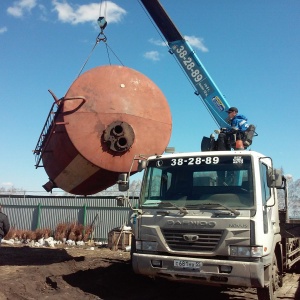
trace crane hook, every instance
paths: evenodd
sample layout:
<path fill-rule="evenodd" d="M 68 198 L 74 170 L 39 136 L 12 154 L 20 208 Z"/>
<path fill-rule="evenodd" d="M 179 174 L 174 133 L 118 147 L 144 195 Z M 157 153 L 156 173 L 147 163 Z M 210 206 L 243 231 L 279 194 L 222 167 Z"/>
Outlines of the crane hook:
<path fill-rule="evenodd" d="M 103 32 L 106 26 L 107 26 L 107 22 L 105 18 L 106 17 L 99 17 L 97 21 L 97 22 L 99 26 L 101 31 L 100 32 L 97 37 L 96 42 L 97 43 L 99 43 L 101 41 L 106 42 L 107 40 L 107 39 Z"/>
<path fill-rule="evenodd" d="M 107 22 L 105 18 L 106 17 L 99 17 L 97 21 L 98 24 L 101 30 L 101 34 L 107 25 Z"/>

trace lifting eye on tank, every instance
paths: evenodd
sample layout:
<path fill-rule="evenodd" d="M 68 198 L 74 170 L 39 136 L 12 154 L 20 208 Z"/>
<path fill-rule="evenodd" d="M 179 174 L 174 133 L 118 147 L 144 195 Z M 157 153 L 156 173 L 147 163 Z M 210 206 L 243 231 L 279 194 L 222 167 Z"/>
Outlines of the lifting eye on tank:
<path fill-rule="evenodd" d="M 122 153 L 127 151 L 133 144 L 135 136 L 134 132 L 132 128 L 128 123 L 119 121 L 116 121 L 108 125 L 103 134 L 103 141 L 108 144 L 109 149 L 115 152 Z"/>

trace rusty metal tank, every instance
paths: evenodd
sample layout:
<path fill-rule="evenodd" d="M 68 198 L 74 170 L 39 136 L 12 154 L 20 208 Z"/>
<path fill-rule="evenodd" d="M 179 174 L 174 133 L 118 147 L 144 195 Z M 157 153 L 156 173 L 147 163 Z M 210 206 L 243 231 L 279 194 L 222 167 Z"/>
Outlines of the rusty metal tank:
<path fill-rule="evenodd" d="M 34 153 L 36 154 L 36 167 L 43 166 L 50 180 L 43 187 L 50 192 L 55 186 L 69 193 L 80 195 L 90 195 L 101 191 L 115 184 L 120 173 L 129 171 L 135 155 L 140 154 L 147 155 L 162 154 L 169 143 L 172 127 L 172 120 L 169 106 L 165 97 L 156 84 L 140 72 L 127 67 L 112 65 L 96 67 L 85 72 L 75 80 L 63 98 L 57 99 L 52 92 L 55 101 L 49 115 Z M 137 166 L 133 165 L 132 174 L 137 171 Z"/>

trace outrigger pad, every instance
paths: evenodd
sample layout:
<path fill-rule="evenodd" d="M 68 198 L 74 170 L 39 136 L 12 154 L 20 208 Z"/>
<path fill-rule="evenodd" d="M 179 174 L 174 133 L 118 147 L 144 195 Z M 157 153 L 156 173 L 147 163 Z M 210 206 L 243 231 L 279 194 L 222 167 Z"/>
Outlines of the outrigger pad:
<path fill-rule="evenodd" d="M 203 137 L 201 143 L 201 151 L 211 151 L 215 150 L 215 140 L 213 138 Z"/>
<path fill-rule="evenodd" d="M 252 124 L 250 124 L 247 130 L 244 132 L 243 143 L 245 147 L 249 147 L 252 143 L 253 137 L 256 135 L 255 130 L 256 127 Z"/>

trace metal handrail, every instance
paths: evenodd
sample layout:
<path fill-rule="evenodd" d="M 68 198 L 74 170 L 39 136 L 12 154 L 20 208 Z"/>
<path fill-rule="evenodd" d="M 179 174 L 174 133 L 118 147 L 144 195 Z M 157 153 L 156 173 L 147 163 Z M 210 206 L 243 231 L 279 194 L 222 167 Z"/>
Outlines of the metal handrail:
<path fill-rule="evenodd" d="M 32 151 L 35 156 L 35 166 L 36 168 L 41 167 L 43 167 L 40 163 L 44 150 L 48 144 L 56 126 L 57 125 L 66 124 L 68 123 L 62 122 L 55 122 L 55 121 L 62 106 L 62 102 L 69 100 L 83 99 L 83 103 L 81 105 L 86 102 L 86 100 L 83 96 L 64 98 L 58 99 L 50 89 L 49 91 L 54 99 L 54 102 L 51 107 L 49 112 L 45 123 L 42 130 L 35 148 L 36 149 Z M 55 104 L 57 108 L 55 109 Z"/>

